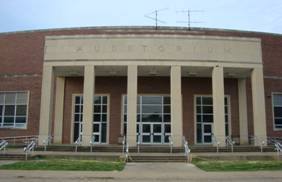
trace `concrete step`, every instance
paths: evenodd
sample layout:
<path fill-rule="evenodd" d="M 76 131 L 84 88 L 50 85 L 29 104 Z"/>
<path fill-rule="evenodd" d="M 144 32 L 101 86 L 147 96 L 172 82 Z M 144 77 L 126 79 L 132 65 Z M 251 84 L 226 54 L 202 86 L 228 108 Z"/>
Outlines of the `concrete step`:
<path fill-rule="evenodd" d="M 25 154 L 0 154 L 0 160 L 25 160 Z"/>
<path fill-rule="evenodd" d="M 130 155 L 128 162 L 187 162 L 187 160 L 185 156 L 183 155 L 171 155 L 173 156 L 168 155 L 164 156 L 165 155 L 141 155 L 135 156 L 137 155 L 132 155 L 131 157 Z"/>

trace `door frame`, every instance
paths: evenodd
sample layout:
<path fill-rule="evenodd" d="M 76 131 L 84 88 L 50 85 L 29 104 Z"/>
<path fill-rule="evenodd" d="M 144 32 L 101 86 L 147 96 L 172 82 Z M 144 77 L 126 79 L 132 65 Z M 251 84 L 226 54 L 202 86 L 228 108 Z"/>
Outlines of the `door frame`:
<path fill-rule="evenodd" d="M 193 104 L 195 105 L 193 106 L 194 112 L 194 144 L 199 145 L 208 145 L 203 143 L 198 143 L 197 140 L 197 118 L 196 114 L 197 116 L 196 103 L 196 98 L 199 96 L 208 96 L 212 97 L 212 95 L 210 94 L 194 94 Z M 231 104 L 231 96 L 232 95 L 228 94 L 223 95 L 227 98 L 228 104 L 228 116 L 229 114 L 228 121 L 228 125 L 229 135 L 227 136 L 231 136 L 232 132 L 232 126 L 231 121 L 232 121 Z M 213 130 L 213 127 L 212 128 Z"/>
<path fill-rule="evenodd" d="M 94 145 L 102 145 L 109 144 L 110 132 L 110 100 L 110 94 L 108 93 L 100 93 L 98 94 L 94 94 L 94 96 L 107 96 L 107 131 L 106 142 L 104 143 L 97 143 Z M 70 143 L 73 144 L 74 144 L 73 138 L 74 132 L 73 134 L 74 126 L 74 117 L 75 101 L 75 97 L 78 96 L 83 96 L 83 94 L 81 93 L 74 93 L 73 92 L 72 97 L 71 118 L 71 125 L 70 130 L 71 128 L 70 135 Z M 93 102 L 93 106 L 94 108 L 94 104 Z"/>

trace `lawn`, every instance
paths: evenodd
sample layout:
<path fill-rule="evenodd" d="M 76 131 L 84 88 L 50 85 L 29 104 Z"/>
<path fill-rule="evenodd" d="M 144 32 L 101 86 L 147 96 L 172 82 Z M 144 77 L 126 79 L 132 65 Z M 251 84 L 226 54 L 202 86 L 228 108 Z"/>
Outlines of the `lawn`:
<path fill-rule="evenodd" d="M 10 164 L 2 165 L 0 165 L 0 169 L 22 170 L 61 170 L 82 171 L 113 171 L 115 170 L 120 171 L 124 169 L 125 163 L 123 162 L 114 162 L 104 161 L 86 160 L 82 160 L 60 159 L 47 159 L 45 160 L 37 160 L 23 161 Z"/>
<path fill-rule="evenodd" d="M 258 161 L 242 160 L 208 160 L 196 158 L 192 160 L 192 163 L 196 165 L 199 168 L 205 171 L 255 171 L 264 170 L 268 171 L 273 170 L 282 170 L 282 161 L 278 161 L 270 160 L 266 161 L 262 160 Z"/>

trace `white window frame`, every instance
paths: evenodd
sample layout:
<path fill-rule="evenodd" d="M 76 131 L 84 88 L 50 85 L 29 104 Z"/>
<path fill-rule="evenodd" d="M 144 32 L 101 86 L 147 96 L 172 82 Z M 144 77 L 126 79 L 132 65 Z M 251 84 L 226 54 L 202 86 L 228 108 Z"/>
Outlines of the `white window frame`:
<path fill-rule="evenodd" d="M 210 94 L 194 94 L 194 108 L 193 106 L 194 110 L 194 143 L 198 145 L 207 145 L 203 143 L 198 143 L 197 140 L 197 109 L 196 111 L 197 103 L 196 98 L 200 96 L 205 97 L 212 97 L 212 95 Z M 223 95 L 227 98 L 228 102 L 228 117 L 229 115 L 228 120 L 228 124 L 229 136 L 231 136 L 232 132 L 232 120 L 231 103 L 231 96 L 229 94 L 225 94 L 227 95 Z M 225 116 L 225 103 L 224 105 L 224 118 Z M 212 124 L 212 126 L 214 125 L 214 121 Z M 213 131 L 213 127 L 212 128 Z"/>
<path fill-rule="evenodd" d="M 94 144 L 97 145 L 104 145 L 109 144 L 110 130 L 110 99 L 110 94 L 107 93 L 103 94 L 104 93 L 101 93 L 93 95 L 96 96 L 107 96 L 107 131 L 106 142 L 104 143 L 98 144 Z M 74 131 L 74 122 L 75 102 L 75 97 L 78 96 L 83 96 L 83 94 L 81 93 L 73 93 L 72 96 L 72 103 L 71 120 L 71 126 L 70 143 L 74 143 L 73 139 Z M 93 104 L 93 111 L 94 109 L 94 102 Z M 94 116 L 94 111 L 93 114 Z M 84 110 L 84 107 L 83 108 Z"/>
<path fill-rule="evenodd" d="M 272 92 L 271 95 L 272 110 L 272 117 L 273 131 L 282 131 L 282 128 L 276 128 L 275 122 L 274 107 L 275 107 L 274 104 L 274 95 L 281 95 L 282 97 L 282 92 Z"/>
<path fill-rule="evenodd" d="M 3 122 L 1 122 L 0 129 L 9 129 L 26 130 L 28 128 L 29 110 L 29 103 L 30 91 L 28 90 L 17 90 L 15 91 L 0 91 L 0 93 L 5 93 L 3 94 L 10 93 L 16 93 L 14 94 L 21 93 L 25 93 L 27 94 L 26 105 L 25 103 L 26 107 L 26 116 L 25 116 L 26 118 L 25 127 L 16 127 L 15 119 L 16 117 L 16 107 L 15 107 L 14 116 L 13 115 L 14 119 L 14 125 L 12 126 L 3 126 Z M 4 121 L 5 113 L 4 114 L 5 110 L 4 109 L 6 105 L 5 103 L 5 99 L 4 101 L 4 104 L 2 110 L 2 114 L 3 118 L 2 118 Z M 16 100 L 14 106 L 15 106 L 17 105 Z"/>

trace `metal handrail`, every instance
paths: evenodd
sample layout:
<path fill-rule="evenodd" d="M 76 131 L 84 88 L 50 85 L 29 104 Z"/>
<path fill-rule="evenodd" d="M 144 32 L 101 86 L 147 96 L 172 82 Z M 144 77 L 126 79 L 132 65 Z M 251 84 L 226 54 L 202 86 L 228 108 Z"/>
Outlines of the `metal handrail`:
<path fill-rule="evenodd" d="M 126 146 L 125 155 L 125 162 L 128 162 L 129 156 L 129 147 L 128 142 L 126 142 Z"/>
<path fill-rule="evenodd" d="M 25 156 L 25 160 L 29 159 L 28 158 L 28 154 L 33 152 L 35 147 L 36 147 L 36 141 L 32 140 L 34 141 L 32 141 L 25 147 L 24 148 Z"/>
<path fill-rule="evenodd" d="M 231 152 L 235 151 L 234 150 L 234 147 L 235 141 L 232 140 L 231 136 L 227 136 L 225 139 L 227 148 L 229 144 L 231 148 Z"/>
<path fill-rule="evenodd" d="M 274 144 L 275 148 L 276 152 L 277 150 L 277 155 L 280 156 L 280 152 L 282 152 L 282 144 L 278 142 L 277 142 Z"/>
<path fill-rule="evenodd" d="M 80 134 L 75 142 L 74 141 L 75 147 L 75 152 L 77 152 L 78 146 L 79 146 L 81 142 L 81 138 Z"/>
<path fill-rule="evenodd" d="M 190 153 L 191 151 L 188 145 L 188 140 L 187 142 L 184 136 L 183 138 L 184 152 L 185 157 L 186 157 L 188 163 L 190 160 Z"/>
<path fill-rule="evenodd" d="M 137 150 L 138 154 L 140 151 L 141 139 L 141 135 L 139 133 L 137 136 Z"/>
<path fill-rule="evenodd" d="M 169 136 L 168 140 L 169 138 L 170 151 L 171 154 L 173 151 L 173 141 L 171 136 Z"/>
<path fill-rule="evenodd" d="M 93 135 L 92 137 L 92 141 L 91 139 L 89 143 L 90 143 L 90 152 L 93 152 L 93 147 L 95 143 L 95 135 Z"/>
<path fill-rule="evenodd" d="M 216 150 L 218 154 L 219 151 L 219 147 L 220 143 L 217 139 L 215 135 L 212 133 L 212 140 L 213 144 L 217 145 L 216 146 Z"/>
<path fill-rule="evenodd" d="M 263 147 L 269 142 L 273 142 L 271 140 L 273 139 L 267 138 L 265 139 L 267 140 L 263 140 L 256 136 L 251 136 L 251 140 L 253 140 L 254 144 L 257 142 L 260 144 L 260 151 L 263 152 Z"/>
<path fill-rule="evenodd" d="M 122 145 L 123 145 L 122 150 L 122 154 L 126 153 L 125 152 L 126 144 L 126 136 L 125 135 L 123 136 Z"/>
<path fill-rule="evenodd" d="M 4 154 L 6 152 L 6 148 L 8 144 L 9 143 L 5 140 L 2 140 L 0 143 L 0 151 L 3 150 Z"/>
<path fill-rule="evenodd" d="M 48 136 L 47 139 L 44 139 L 43 142 L 42 141 L 44 147 L 44 151 L 47 151 L 47 146 L 50 145 L 51 142 L 53 137 L 52 136 Z"/>

